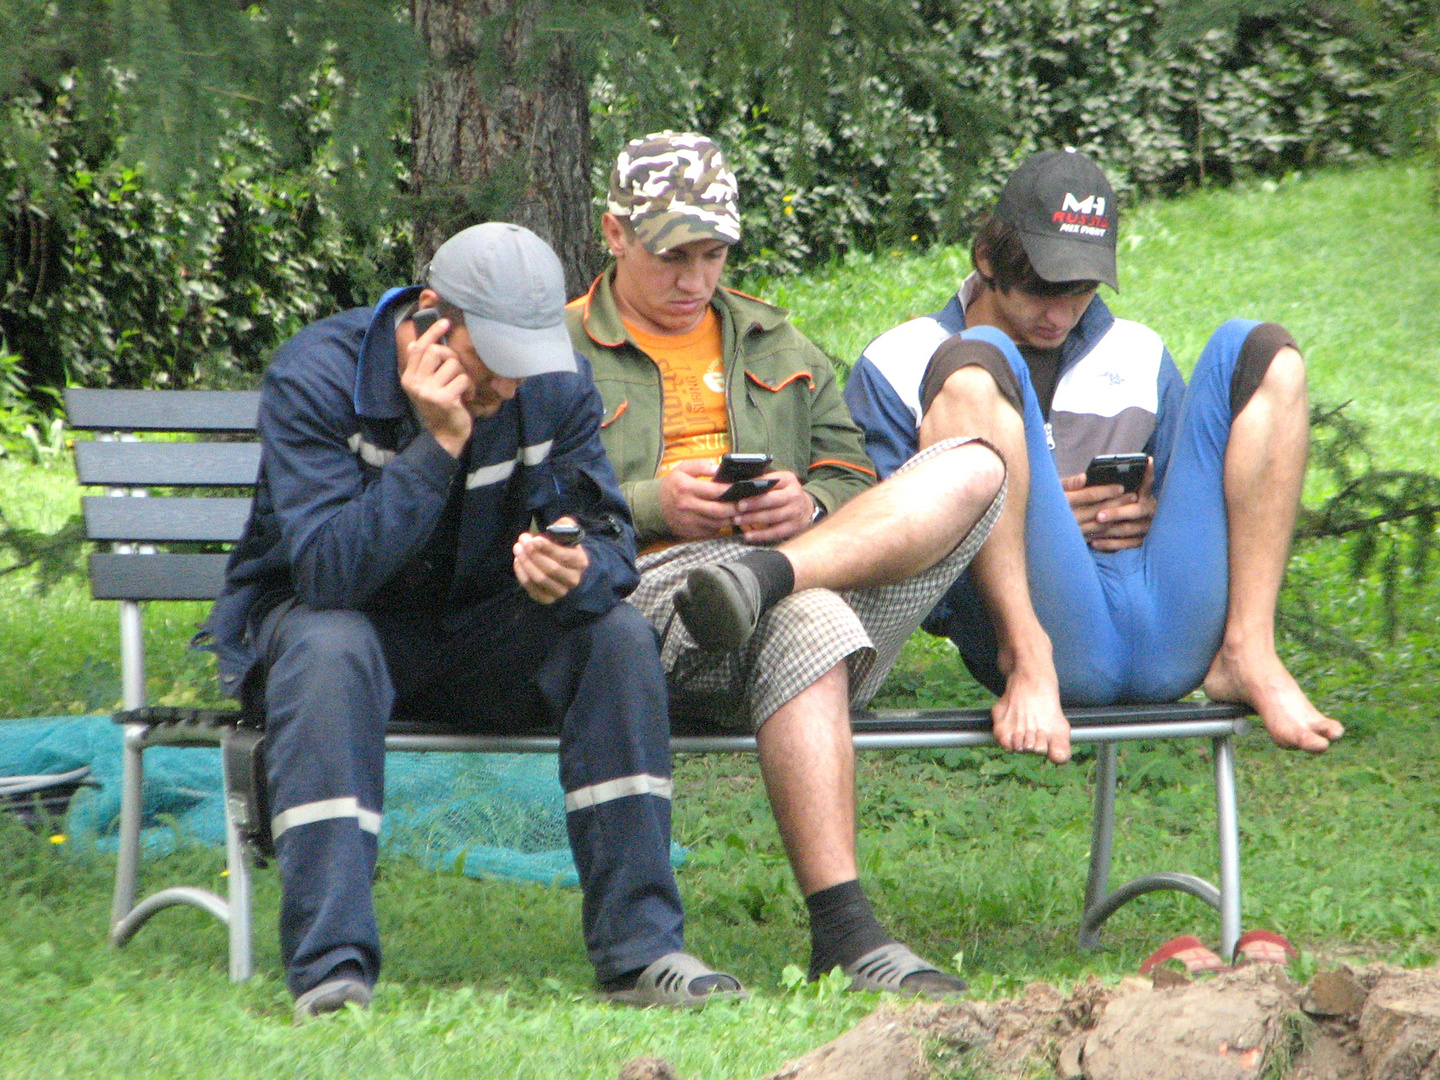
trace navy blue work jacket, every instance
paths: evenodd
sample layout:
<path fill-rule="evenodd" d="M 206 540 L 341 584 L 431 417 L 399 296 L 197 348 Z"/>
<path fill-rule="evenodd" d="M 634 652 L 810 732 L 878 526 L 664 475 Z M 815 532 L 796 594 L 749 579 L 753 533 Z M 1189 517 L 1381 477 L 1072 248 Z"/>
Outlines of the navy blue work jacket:
<path fill-rule="evenodd" d="M 259 415 L 262 458 L 250 521 L 227 566 L 226 584 L 200 637 L 217 654 L 222 690 L 236 696 L 257 659 L 252 638 L 264 614 L 291 596 L 311 607 L 437 617 L 520 587 L 512 569 L 512 546 L 519 533 L 570 513 L 585 525 L 589 566 L 579 585 L 552 607 L 562 623 L 605 613 L 636 587 L 634 535 L 629 513 L 599 439 L 602 406 L 585 358 L 577 356 L 578 373 L 549 373 L 525 379 L 494 416 L 478 418 L 460 461 L 450 457 L 417 419 L 400 385 L 394 332 L 398 315 L 420 290 L 412 288 L 388 292 L 375 309 L 353 309 L 312 324 L 278 350 L 264 377 Z"/>

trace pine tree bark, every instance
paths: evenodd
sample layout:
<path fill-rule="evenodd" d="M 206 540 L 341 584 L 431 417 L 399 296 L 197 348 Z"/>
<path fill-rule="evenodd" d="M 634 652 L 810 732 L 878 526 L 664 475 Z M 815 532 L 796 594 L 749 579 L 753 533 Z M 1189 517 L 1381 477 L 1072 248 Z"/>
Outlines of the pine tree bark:
<path fill-rule="evenodd" d="M 537 0 L 412 0 L 413 21 L 431 59 L 431 71 L 418 91 L 414 116 L 415 261 L 418 273 L 442 241 L 464 227 L 489 220 L 507 220 L 530 228 L 553 245 L 565 268 L 567 288 L 572 296 L 584 291 L 599 268 L 599 244 L 591 209 L 591 145 L 588 91 L 578 66 L 575 43 L 566 34 L 536 30 Z"/>

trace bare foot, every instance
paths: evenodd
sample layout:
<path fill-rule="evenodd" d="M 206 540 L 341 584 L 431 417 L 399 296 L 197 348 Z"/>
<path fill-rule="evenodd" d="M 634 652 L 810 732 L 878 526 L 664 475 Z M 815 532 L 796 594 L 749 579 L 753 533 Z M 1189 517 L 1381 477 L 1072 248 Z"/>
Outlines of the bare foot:
<path fill-rule="evenodd" d="M 1317 710 L 1274 652 L 1255 650 L 1247 654 L 1223 645 L 1204 679 L 1204 689 L 1210 700 L 1245 703 L 1256 709 L 1274 742 L 1279 746 L 1321 753 L 1345 733 L 1343 725 Z"/>
<path fill-rule="evenodd" d="M 1053 664 L 1017 666 L 1007 657 L 1001 657 L 1002 671 L 1008 668 L 1005 693 L 992 706 L 993 733 L 997 742 L 1007 751 L 1039 753 L 1058 765 L 1071 757 L 1070 726 L 1061 709 Z"/>

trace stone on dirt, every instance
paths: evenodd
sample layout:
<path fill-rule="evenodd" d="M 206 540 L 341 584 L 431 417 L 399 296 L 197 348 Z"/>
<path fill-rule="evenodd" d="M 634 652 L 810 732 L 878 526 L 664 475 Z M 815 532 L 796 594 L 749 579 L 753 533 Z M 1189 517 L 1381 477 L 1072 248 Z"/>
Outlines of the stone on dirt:
<path fill-rule="evenodd" d="M 1368 990 L 1350 971 L 1338 970 L 1317 972 L 1312 979 L 1301 1004 L 1302 1009 L 1311 1016 L 1328 1017 L 1358 1015 L 1367 998 Z"/>

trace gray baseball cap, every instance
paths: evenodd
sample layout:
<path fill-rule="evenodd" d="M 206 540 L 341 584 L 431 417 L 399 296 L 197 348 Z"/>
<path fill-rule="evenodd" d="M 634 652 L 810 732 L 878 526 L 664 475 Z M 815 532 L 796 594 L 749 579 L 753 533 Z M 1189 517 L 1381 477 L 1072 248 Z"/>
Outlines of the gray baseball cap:
<path fill-rule="evenodd" d="M 469 227 L 448 239 L 432 256 L 425 282 L 443 299 L 461 309 L 473 346 L 488 370 L 504 378 L 519 379 L 548 372 L 576 372 L 574 349 L 563 319 L 566 296 L 563 268 L 556 254 L 544 240 L 526 228 L 510 223 L 491 222 Z"/>

